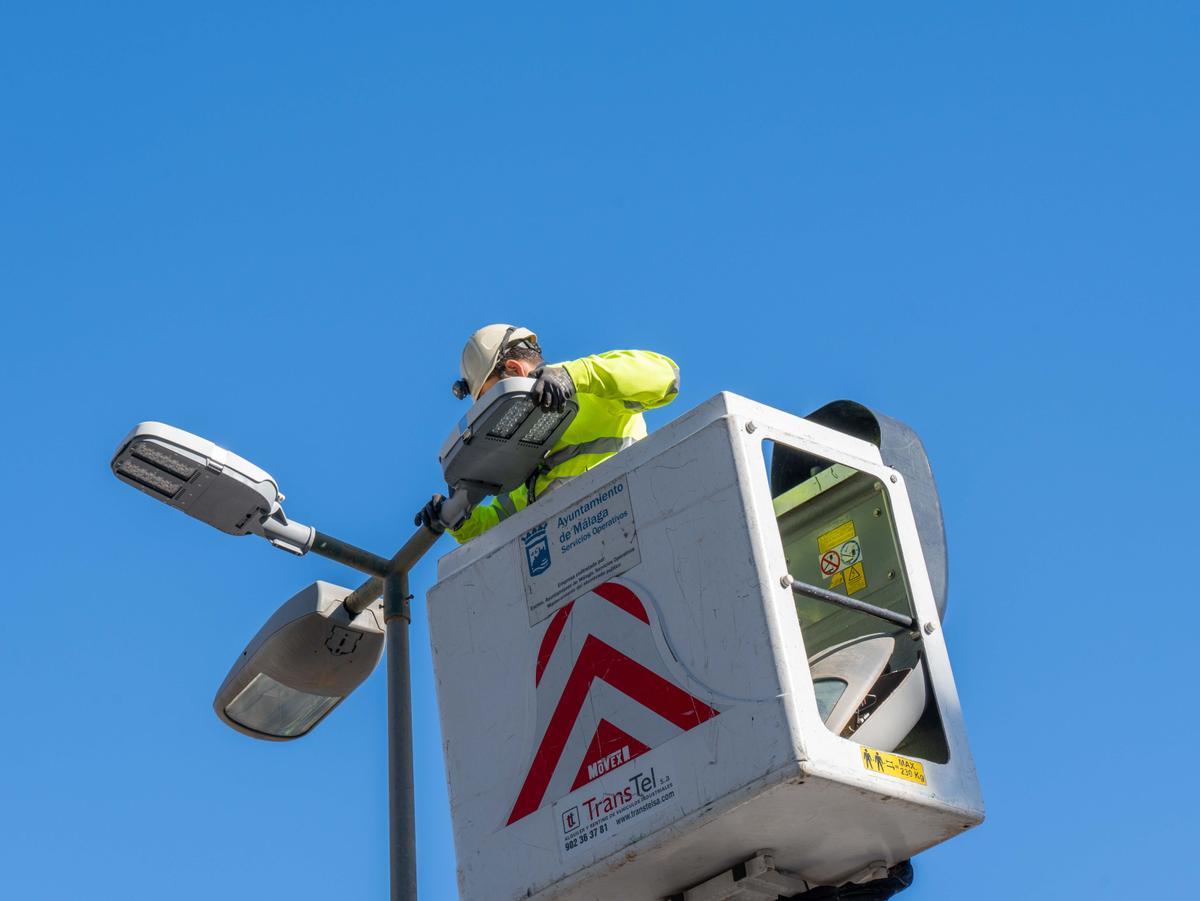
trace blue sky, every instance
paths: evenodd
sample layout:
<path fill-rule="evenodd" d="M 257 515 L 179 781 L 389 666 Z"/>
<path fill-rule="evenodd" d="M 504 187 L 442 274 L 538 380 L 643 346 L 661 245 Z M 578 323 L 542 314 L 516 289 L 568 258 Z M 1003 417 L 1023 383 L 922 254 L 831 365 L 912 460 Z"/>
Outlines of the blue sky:
<path fill-rule="evenodd" d="M 435 452 L 460 407 L 448 391 L 464 334 L 489 321 L 528 323 L 558 359 L 621 346 L 660 349 L 680 362 L 684 389 L 652 428 L 725 388 L 798 414 L 848 396 L 909 422 L 924 436 L 941 488 L 950 542 L 951 598 L 945 629 L 989 811 L 983 827 L 919 857 L 911 899 L 1114 898 L 1174 892 L 1195 830 L 1193 642 L 1198 370 L 1200 23 L 1194 4 L 721 4 L 485 5 L 433 12 L 387 3 L 146 4 L 9 3 L 0 14 L 0 370 L 6 388 L 0 534 L 8 580 L 0 834 L 6 896 L 17 898 L 383 897 L 386 889 L 385 694 L 381 670 L 308 739 L 284 745 L 255 743 L 221 726 L 208 705 L 229 664 L 272 609 L 310 580 L 353 581 L 335 565 L 221 535 L 122 486 L 106 470 L 115 443 L 139 419 L 165 419 L 249 456 L 280 479 L 295 517 L 385 554 L 406 537 L 414 508 L 439 484 Z M 419 602 L 413 631 L 421 885 L 424 898 L 454 898 L 453 857 L 425 623 Z M 433 582 L 432 558 L 413 574 L 419 596 Z"/>

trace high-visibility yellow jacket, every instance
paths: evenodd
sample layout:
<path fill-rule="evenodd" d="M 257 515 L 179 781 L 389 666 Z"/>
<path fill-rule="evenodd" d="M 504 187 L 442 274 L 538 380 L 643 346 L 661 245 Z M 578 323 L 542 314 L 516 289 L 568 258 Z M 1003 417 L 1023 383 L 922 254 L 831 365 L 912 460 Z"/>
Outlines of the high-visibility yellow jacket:
<path fill-rule="evenodd" d="M 614 454 L 646 436 L 647 431 L 642 411 L 667 405 L 676 396 L 679 386 L 679 369 L 669 357 L 649 351 L 617 350 L 551 365 L 565 369 L 575 384 L 579 413 L 546 457 L 534 485 L 535 500 L 568 479 L 583 473 Z M 450 532 L 460 544 L 476 537 L 529 504 L 528 486 L 521 486 L 510 493 L 496 498 L 489 504 L 477 506 L 459 529 Z"/>

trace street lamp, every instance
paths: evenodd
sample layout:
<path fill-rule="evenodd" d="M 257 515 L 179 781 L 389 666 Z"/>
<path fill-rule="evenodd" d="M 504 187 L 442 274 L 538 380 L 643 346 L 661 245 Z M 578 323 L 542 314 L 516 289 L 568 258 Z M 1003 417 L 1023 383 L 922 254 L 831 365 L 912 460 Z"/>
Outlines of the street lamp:
<path fill-rule="evenodd" d="M 377 603 L 356 615 L 349 614 L 343 603 L 350 590 L 318 580 L 288 600 L 262 627 L 239 657 L 217 692 L 213 710 L 229 726 L 252 737 L 279 741 L 299 738 L 313 729 L 331 710 L 369 676 L 383 655 L 385 630 L 381 607 Z"/>
<path fill-rule="evenodd" d="M 225 532 L 233 535 L 260 534 L 279 548 L 302 555 L 310 549 L 315 534 L 313 528 L 288 521 L 281 506 L 284 497 L 272 476 L 252 463 L 198 436 L 160 422 L 143 422 L 136 426 L 123 440 L 111 462 L 113 472 L 119 479 L 143 492 Z"/>
<path fill-rule="evenodd" d="M 509 378 L 500 381 L 477 401 L 451 431 L 440 452 L 439 459 L 447 485 L 468 485 L 484 496 L 506 493 L 523 484 L 548 450 L 555 445 L 578 411 L 577 402 L 570 401 L 558 412 L 539 407 L 530 396 L 533 380 L 524 378 Z"/>
<path fill-rule="evenodd" d="M 252 463 L 196 435 L 159 422 L 144 422 L 135 427 L 120 444 L 109 465 L 117 478 L 156 499 L 231 535 L 259 534 L 280 549 L 301 556 L 311 552 L 344 564 L 372 577 L 352 592 L 324 582 L 315 582 L 282 605 L 251 640 L 218 690 L 214 703 L 217 715 L 234 729 L 261 740 L 292 740 L 308 733 L 371 673 L 386 644 L 388 667 L 389 802 L 392 901 L 416 899 L 415 816 L 413 801 L 412 734 L 408 636 L 410 618 L 408 572 L 442 533 L 422 525 L 389 560 L 288 518 L 281 507 L 284 497 L 273 477 Z M 482 498 L 513 490 L 531 475 L 578 414 L 577 402 L 570 400 L 557 412 L 537 406 L 532 397 L 533 379 L 505 378 L 479 398 L 451 432 L 439 456 L 450 493 L 439 512 L 443 527 L 456 528 Z"/>

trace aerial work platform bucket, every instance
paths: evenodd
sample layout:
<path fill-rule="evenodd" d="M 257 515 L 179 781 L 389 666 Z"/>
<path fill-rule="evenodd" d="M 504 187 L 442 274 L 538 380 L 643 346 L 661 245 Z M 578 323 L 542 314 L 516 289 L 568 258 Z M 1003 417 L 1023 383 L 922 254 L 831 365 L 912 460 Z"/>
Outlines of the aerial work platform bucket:
<path fill-rule="evenodd" d="M 982 800 L 943 639 L 944 555 L 927 568 L 928 517 L 915 517 L 903 472 L 886 465 L 876 444 L 730 394 L 721 394 L 442 558 L 427 601 L 462 898 L 467 899 L 658 899 L 678 893 L 768 850 L 776 867 L 814 886 L 841 884 L 908 858 L 983 821 Z"/>

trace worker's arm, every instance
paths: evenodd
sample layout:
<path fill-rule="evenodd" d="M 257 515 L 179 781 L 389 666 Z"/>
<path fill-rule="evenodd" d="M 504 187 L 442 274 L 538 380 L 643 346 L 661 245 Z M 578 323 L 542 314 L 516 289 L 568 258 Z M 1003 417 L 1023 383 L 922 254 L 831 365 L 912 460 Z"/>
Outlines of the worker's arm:
<path fill-rule="evenodd" d="M 464 543 L 482 534 L 527 505 L 527 489 L 523 484 L 508 494 L 494 498 L 490 503 L 477 506 L 457 530 L 447 530 L 460 543 Z"/>
<path fill-rule="evenodd" d="M 615 350 L 570 361 L 560 364 L 570 375 L 577 391 L 608 399 L 624 401 L 627 407 L 639 411 L 664 406 L 674 399 L 679 389 L 679 370 L 674 361 L 663 355 L 648 351 L 632 350 Z"/>

